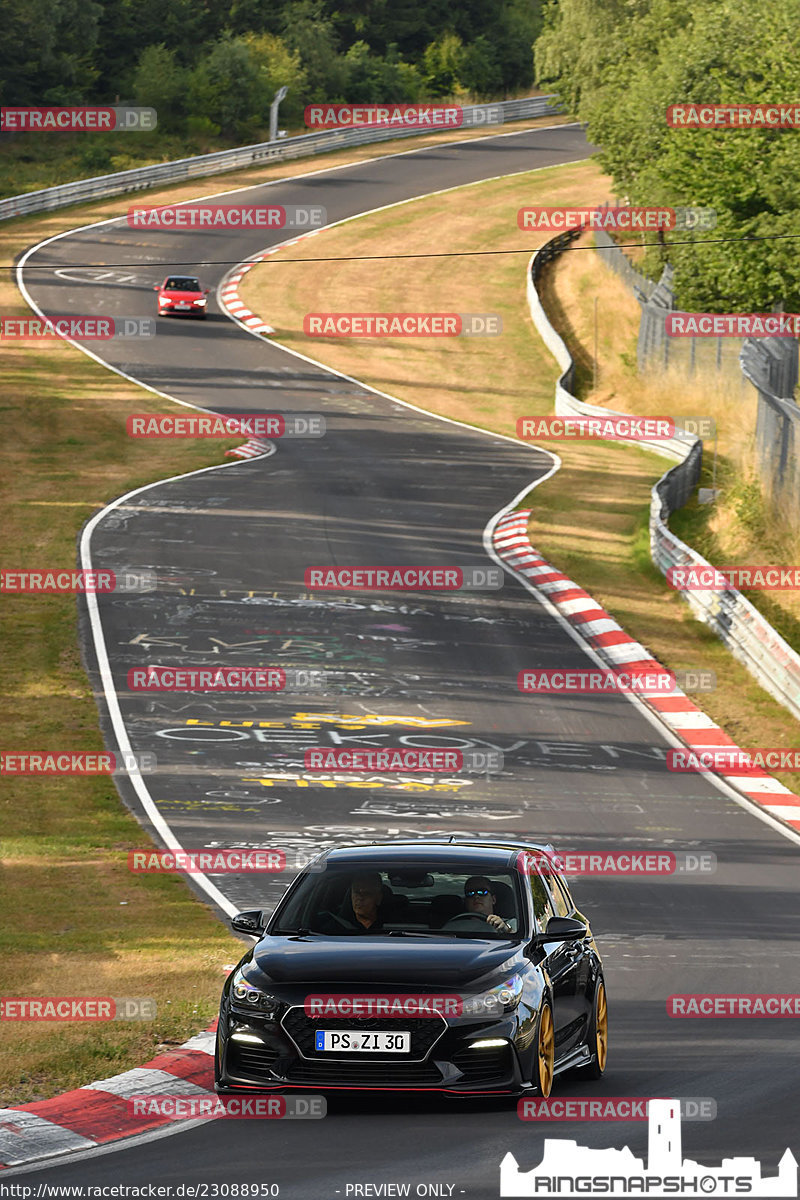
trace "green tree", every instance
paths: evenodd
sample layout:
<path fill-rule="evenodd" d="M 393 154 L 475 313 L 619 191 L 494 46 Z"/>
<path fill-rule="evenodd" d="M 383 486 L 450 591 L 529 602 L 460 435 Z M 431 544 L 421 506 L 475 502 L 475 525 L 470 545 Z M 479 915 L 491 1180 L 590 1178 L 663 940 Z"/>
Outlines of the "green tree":
<path fill-rule="evenodd" d="M 280 38 L 273 34 L 263 33 L 237 37 L 227 34 L 216 42 L 191 74 L 189 88 L 189 107 L 192 115 L 213 122 L 228 136 L 251 137 L 268 124 L 270 103 L 278 86 L 288 86 L 296 106 L 304 86 L 304 78 L 298 55 L 287 48 Z"/>
<path fill-rule="evenodd" d="M 137 105 L 156 108 L 159 128 L 163 130 L 175 129 L 185 111 L 186 71 L 177 64 L 175 53 L 161 44 L 147 47 L 141 52 L 133 80 L 133 99 Z"/>
<path fill-rule="evenodd" d="M 537 77 L 542 84 L 554 83 L 570 109 L 587 124 L 588 136 L 603 148 L 598 159 L 611 176 L 617 192 L 637 204 L 709 206 L 716 210 L 718 225 L 713 235 L 667 236 L 664 252 L 651 251 L 647 266 L 655 274 L 666 257 L 675 267 L 678 296 L 682 307 L 718 311 L 769 309 L 782 299 L 794 311 L 800 304 L 800 269 L 794 243 L 779 236 L 795 231 L 800 179 L 800 148 L 796 130 L 731 129 L 707 130 L 669 128 L 666 122 L 667 106 L 683 103 L 765 104 L 800 96 L 800 0 L 771 0 L 768 21 L 758 0 L 708 0 L 700 8 L 680 0 L 563 0 L 546 11 L 547 26 L 536 46 Z"/>
<path fill-rule="evenodd" d="M 98 38 L 98 28 L 101 6 L 91 0 L 0 0 L 0 99 L 7 104 L 69 104 L 85 102 L 85 95 L 91 92 L 98 70 L 93 64 L 93 54 Z"/>
<path fill-rule="evenodd" d="M 494 45 L 485 37 L 481 35 L 466 47 L 462 53 L 458 69 L 458 84 L 469 93 L 478 96 L 487 96 L 493 94 L 502 87 L 502 73 Z"/>
<path fill-rule="evenodd" d="M 298 0 L 286 7 L 282 22 L 282 37 L 287 46 L 298 54 L 305 74 L 305 102 L 310 103 L 322 100 L 344 100 L 348 77 L 348 68 L 344 57 L 339 51 L 339 40 L 333 21 L 327 16 L 323 0 Z"/>
<path fill-rule="evenodd" d="M 464 57 L 464 50 L 460 37 L 452 33 L 447 33 L 427 47 L 422 58 L 423 78 L 428 92 L 432 97 L 451 96 L 458 90 L 460 74 Z"/>

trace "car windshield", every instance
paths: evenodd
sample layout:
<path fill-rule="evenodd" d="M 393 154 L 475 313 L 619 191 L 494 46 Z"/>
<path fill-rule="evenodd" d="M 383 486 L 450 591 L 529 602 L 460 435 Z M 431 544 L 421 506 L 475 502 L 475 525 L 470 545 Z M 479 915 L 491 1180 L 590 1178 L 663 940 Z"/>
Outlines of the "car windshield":
<path fill-rule="evenodd" d="M 519 876 L 513 870 L 488 870 L 474 863 L 432 865 L 410 862 L 383 867 L 372 862 L 327 863 L 323 870 L 306 874 L 279 910 L 270 934 L 317 934 L 325 936 L 420 936 L 448 938 L 506 938 L 525 934 Z"/>
<path fill-rule="evenodd" d="M 191 292 L 197 292 L 201 291 L 200 285 L 198 279 L 191 277 L 170 277 L 165 281 L 164 290 L 171 290 Z"/>

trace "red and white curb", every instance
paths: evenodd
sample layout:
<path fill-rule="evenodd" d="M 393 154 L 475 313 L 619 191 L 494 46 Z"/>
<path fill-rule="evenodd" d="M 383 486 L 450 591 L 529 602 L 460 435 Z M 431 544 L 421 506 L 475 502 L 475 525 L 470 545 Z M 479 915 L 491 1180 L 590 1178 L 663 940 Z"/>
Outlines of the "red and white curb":
<path fill-rule="evenodd" d="M 664 669 L 642 645 L 629 636 L 613 618 L 580 586 L 545 560 L 531 545 L 527 529 L 532 509 L 511 511 L 499 519 L 492 533 L 492 544 L 499 558 L 547 597 L 580 637 L 612 668 L 632 665 Z M 669 695 L 641 697 L 665 725 L 692 750 L 739 749 L 736 743 L 677 686 Z M 800 798 L 764 770 L 751 768 L 745 776 L 720 771 L 714 772 L 741 793 L 796 831 L 800 831 Z"/>
<path fill-rule="evenodd" d="M 270 248 L 237 266 L 232 273 L 225 279 L 218 292 L 218 299 L 221 306 L 231 318 L 251 332 L 258 334 L 275 334 L 275 328 L 265 322 L 263 318 L 252 312 L 241 299 L 239 292 L 239 286 L 243 278 L 255 264 L 264 261 L 272 255 L 309 237 L 319 233 L 321 229 L 314 229 Z"/>
<path fill-rule="evenodd" d="M 260 456 L 268 453 L 271 448 L 271 442 L 256 438 L 251 438 L 241 446 L 235 447 L 225 452 L 225 456 L 233 456 L 248 459 Z"/>
<path fill-rule="evenodd" d="M 79 1151 L 143 1133 L 175 1122 L 162 1116 L 134 1116 L 128 1112 L 127 1101 L 137 1095 L 169 1095 L 213 1097 L 213 1061 L 216 1022 L 213 1026 L 190 1039 L 181 1046 L 163 1053 L 142 1066 L 49 1099 L 9 1108 L 0 1108 L 0 1170 Z"/>

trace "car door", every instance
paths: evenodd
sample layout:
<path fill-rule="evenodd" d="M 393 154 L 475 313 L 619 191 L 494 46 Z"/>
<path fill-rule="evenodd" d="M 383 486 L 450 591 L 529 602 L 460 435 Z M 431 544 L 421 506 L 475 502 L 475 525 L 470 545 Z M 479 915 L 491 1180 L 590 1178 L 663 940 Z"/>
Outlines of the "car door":
<path fill-rule="evenodd" d="M 555 1034 L 555 1056 L 557 1060 L 565 1055 L 579 1043 L 584 1033 L 587 1016 L 585 974 L 586 968 L 584 943 L 580 941 L 554 941 L 545 943 L 543 947 L 545 958 L 542 964 L 547 971 L 552 984 Z M 544 932 L 548 920 L 554 915 L 571 915 L 564 911 L 565 897 L 559 892 L 556 898 L 540 872 L 537 868 L 528 875 L 534 911 L 540 932 Z"/>

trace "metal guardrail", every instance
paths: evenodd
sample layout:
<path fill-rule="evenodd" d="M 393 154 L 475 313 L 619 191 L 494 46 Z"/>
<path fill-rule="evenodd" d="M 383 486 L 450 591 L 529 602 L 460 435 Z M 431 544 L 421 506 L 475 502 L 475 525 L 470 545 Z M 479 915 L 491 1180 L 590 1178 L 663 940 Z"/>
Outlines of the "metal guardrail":
<path fill-rule="evenodd" d="M 429 130 L 363 126 L 350 129 L 323 130 L 294 137 L 124 171 L 69 183 L 0 200 L 0 220 L 59 208 L 64 206 L 256 165 L 268 161 L 281 161 L 343 148 L 398 138 L 418 136 L 427 132 L 452 133 L 454 128 Z M 487 129 L 490 125 L 557 114 L 562 109 L 549 102 L 555 98 L 551 95 L 463 107 L 463 128 Z"/>
<path fill-rule="evenodd" d="M 736 588 L 680 591 L 696 617 L 711 627 L 733 654 L 765 689 L 800 720 L 800 656 L 778 633 L 758 610 Z M 649 526 L 651 559 L 663 574 L 672 566 L 689 566 L 711 569 L 711 564 L 674 534 L 667 525 L 670 514 L 686 503 L 699 479 L 702 459 L 702 441 L 681 432 L 672 442 L 635 443 L 665 456 L 679 458 L 678 463 L 665 473 L 652 488 Z M 532 318 L 541 337 L 554 356 L 562 372 L 556 384 L 555 407 L 558 414 L 619 416 L 613 411 L 582 403 L 568 390 L 573 384 L 574 363 L 567 347 L 549 321 L 538 294 L 537 283 L 542 267 L 558 255 L 582 231 L 578 229 L 559 235 L 534 254 L 529 262 L 528 299 Z"/>

